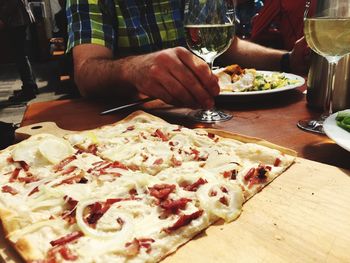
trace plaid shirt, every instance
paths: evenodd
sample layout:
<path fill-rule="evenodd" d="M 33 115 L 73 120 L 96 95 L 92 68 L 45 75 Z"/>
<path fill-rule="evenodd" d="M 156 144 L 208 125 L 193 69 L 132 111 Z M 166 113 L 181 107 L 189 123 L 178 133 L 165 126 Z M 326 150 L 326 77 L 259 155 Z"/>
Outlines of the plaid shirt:
<path fill-rule="evenodd" d="M 69 34 L 67 51 L 71 50 L 75 46 L 85 43 L 89 43 L 101 45 L 111 49 L 119 57 L 134 54 L 139 54 L 146 53 L 177 46 L 186 46 L 184 35 L 183 26 L 184 0 L 79 0 L 67 0 L 67 6 L 68 30 Z"/>

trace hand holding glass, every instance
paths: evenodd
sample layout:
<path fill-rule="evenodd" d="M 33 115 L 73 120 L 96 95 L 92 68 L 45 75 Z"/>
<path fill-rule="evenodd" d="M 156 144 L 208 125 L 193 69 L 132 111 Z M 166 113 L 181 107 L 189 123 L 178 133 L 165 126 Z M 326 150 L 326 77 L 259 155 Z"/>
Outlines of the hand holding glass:
<path fill-rule="evenodd" d="M 187 0 L 185 5 L 184 24 L 187 45 L 192 52 L 206 61 L 212 71 L 214 59 L 226 51 L 230 45 L 234 36 L 235 29 L 234 10 L 234 0 Z M 210 110 L 203 110 L 195 111 L 190 114 L 196 121 L 210 123 L 229 120 L 232 116 L 223 112 L 212 109 Z"/>

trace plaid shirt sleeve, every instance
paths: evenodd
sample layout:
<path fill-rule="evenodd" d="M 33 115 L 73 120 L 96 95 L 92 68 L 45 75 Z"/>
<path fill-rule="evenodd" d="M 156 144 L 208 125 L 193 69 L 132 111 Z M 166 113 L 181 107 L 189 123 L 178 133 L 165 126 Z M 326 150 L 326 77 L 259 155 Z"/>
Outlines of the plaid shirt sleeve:
<path fill-rule="evenodd" d="M 113 51 L 115 47 L 114 41 L 115 37 L 115 31 L 113 25 L 109 22 L 111 21 L 101 10 L 98 0 L 67 0 L 66 11 L 67 18 L 68 22 L 68 37 L 67 52 L 71 51 L 72 48 L 81 44 L 95 44 L 105 46 Z"/>

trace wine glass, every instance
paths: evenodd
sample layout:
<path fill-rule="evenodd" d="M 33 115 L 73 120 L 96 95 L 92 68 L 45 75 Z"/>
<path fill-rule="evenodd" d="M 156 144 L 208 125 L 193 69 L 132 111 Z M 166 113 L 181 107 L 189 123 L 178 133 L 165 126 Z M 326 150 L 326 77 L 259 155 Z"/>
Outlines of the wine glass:
<path fill-rule="evenodd" d="M 194 54 L 202 58 L 208 65 L 212 71 L 214 59 L 227 50 L 231 43 L 235 32 L 235 0 L 186 0 L 184 15 L 184 26 L 186 37 L 186 41 L 189 48 Z M 213 109 L 208 110 L 199 110 L 193 111 L 189 114 L 195 121 L 207 123 L 213 123 L 222 121 L 226 121 L 232 118 L 232 115 Z"/>
<path fill-rule="evenodd" d="M 350 53 L 350 0 L 317 0 L 317 6 L 314 14 L 309 14 L 310 6 L 312 1 L 306 1 L 306 9 L 304 17 L 304 32 L 306 40 L 311 49 L 320 55 L 326 58 L 328 62 L 328 80 L 326 88 L 324 105 L 323 106 L 323 113 L 317 120 L 301 120 L 296 124 L 300 128 L 309 131 L 324 134 L 323 127 L 323 122 L 328 116 L 332 114 L 332 102 L 334 87 L 335 71 L 339 60 L 346 55 Z"/>

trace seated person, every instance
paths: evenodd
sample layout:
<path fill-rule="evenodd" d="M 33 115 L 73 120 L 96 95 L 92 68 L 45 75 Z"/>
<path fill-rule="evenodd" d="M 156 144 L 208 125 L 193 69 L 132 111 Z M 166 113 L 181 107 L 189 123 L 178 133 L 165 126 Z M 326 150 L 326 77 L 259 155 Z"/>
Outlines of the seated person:
<path fill-rule="evenodd" d="M 16 90 L 13 95 L 8 99 L 12 102 L 21 102 L 30 100 L 36 97 L 36 93 L 38 92 L 38 88 L 35 77 L 33 73 L 31 64 L 27 54 L 26 39 L 26 32 L 29 25 L 35 21 L 34 17 L 31 11 L 27 0 L 2 0 L 0 3 L 0 30 L 4 29 L 7 37 L 9 39 L 15 58 L 16 65 L 22 82 L 21 90 Z"/>
<path fill-rule="evenodd" d="M 252 20 L 252 28 L 250 40 L 253 42 L 269 47 L 288 50 L 292 50 L 296 41 L 304 36 L 303 30 L 304 26 L 304 15 L 306 2 L 303 0 L 293 0 L 295 1 L 283 0 L 278 1 L 270 0 L 265 0 L 264 5 Z M 311 1 L 311 6 L 309 12 L 313 12 L 316 6 L 315 5 L 316 1 Z"/>
<path fill-rule="evenodd" d="M 148 96 L 158 98 L 169 104 L 193 107 L 211 108 L 214 104 L 214 98 L 219 92 L 218 80 L 204 61 L 186 49 L 183 26 L 184 1 L 174 0 L 162 1 L 160 5 L 159 1 L 133 0 L 120 1 L 104 0 L 98 1 L 92 0 L 67 0 L 68 35 L 68 51 L 73 51 L 75 81 L 82 95 L 91 97 L 102 96 L 110 97 L 116 96 L 120 98 L 138 92 Z M 217 60 L 222 65 L 236 63 L 244 67 L 254 67 L 258 69 L 273 70 L 281 70 L 281 60 L 295 73 L 303 69 L 298 66 L 304 64 L 303 57 L 299 49 L 304 47 L 297 43 L 294 50 L 290 53 L 260 46 L 234 37 L 231 47 Z"/>

